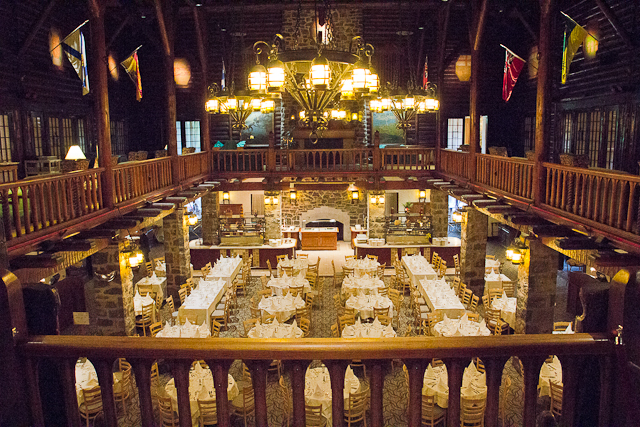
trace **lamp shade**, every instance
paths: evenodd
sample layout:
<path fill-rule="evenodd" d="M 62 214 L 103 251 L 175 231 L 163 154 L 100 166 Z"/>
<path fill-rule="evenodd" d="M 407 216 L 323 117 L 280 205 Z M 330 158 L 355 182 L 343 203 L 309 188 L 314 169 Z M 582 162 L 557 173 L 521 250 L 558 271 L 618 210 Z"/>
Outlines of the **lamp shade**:
<path fill-rule="evenodd" d="M 251 70 L 249 74 L 249 87 L 251 91 L 265 92 L 267 88 L 267 72 L 266 68 L 262 65 L 256 64 Z"/>
<path fill-rule="evenodd" d="M 310 77 L 311 83 L 314 87 L 319 88 L 327 87 L 329 85 L 331 78 L 331 72 L 328 60 L 323 56 L 318 56 L 312 61 L 310 71 Z"/>
<path fill-rule="evenodd" d="M 471 74 L 471 55 L 460 55 L 455 65 L 455 73 L 460 81 L 469 81 Z"/>
<path fill-rule="evenodd" d="M 285 81 L 285 71 L 283 61 L 277 60 L 270 60 L 267 65 L 268 85 L 268 92 L 279 92 L 283 89 Z"/>
<path fill-rule="evenodd" d="M 65 160 L 77 160 L 86 159 L 86 158 L 79 145 L 72 145 L 69 149 L 66 155 Z"/>
<path fill-rule="evenodd" d="M 218 99 L 210 99 L 205 103 L 205 108 L 207 112 L 215 114 L 219 112 L 220 108 L 220 104 Z"/>

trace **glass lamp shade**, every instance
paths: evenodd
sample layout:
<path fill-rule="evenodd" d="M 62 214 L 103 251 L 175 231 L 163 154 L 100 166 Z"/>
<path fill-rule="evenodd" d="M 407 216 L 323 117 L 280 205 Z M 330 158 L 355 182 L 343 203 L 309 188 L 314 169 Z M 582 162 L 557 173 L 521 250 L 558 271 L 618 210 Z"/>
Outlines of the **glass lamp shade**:
<path fill-rule="evenodd" d="M 367 90 L 367 73 L 371 74 L 370 73 L 368 66 L 363 60 L 358 60 L 355 64 L 353 69 L 352 74 L 353 87 L 356 92 L 363 92 Z"/>
<path fill-rule="evenodd" d="M 268 113 L 272 113 L 275 109 L 275 101 L 271 100 L 262 100 L 261 104 L 260 105 L 260 111 L 265 114 Z"/>
<path fill-rule="evenodd" d="M 210 99 L 206 102 L 205 106 L 205 110 L 210 113 L 214 113 L 214 114 L 218 113 L 220 108 L 220 104 L 218 99 Z"/>
<path fill-rule="evenodd" d="M 131 253 L 128 258 L 130 267 L 134 268 L 139 266 L 140 263 L 136 254 L 135 253 Z"/>
<path fill-rule="evenodd" d="M 370 196 L 370 203 L 375 204 L 377 204 L 377 197 L 375 195 L 371 195 L 373 196 Z"/>
<path fill-rule="evenodd" d="M 427 111 L 437 111 L 439 108 L 439 102 L 437 99 L 431 98 L 427 98 L 425 101 L 425 106 Z"/>
<path fill-rule="evenodd" d="M 402 108 L 406 109 L 407 110 L 411 110 L 415 108 L 415 98 L 408 96 L 402 100 Z"/>
<path fill-rule="evenodd" d="M 223 193 L 223 200 L 228 200 L 230 199 L 229 192 L 225 191 Z"/>
<path fill-rule="evenodd" d="M 427 111 L 426 102 L 424 101 L 422 101 L 418 103 L 417 109 L 418 113 L 423 113 Z"/>
<path fill-rule="evenodd" d="M 511 261 L 513 257 L 514 249 L 516 249 L 512 246 L 509 246 L 506 251 L 506 252 L 505 256 L 507 260 Z"/>
<path fill-rule="evenodd" d="M 341 98 L 345 100 L 350 100 L 355 99 L 353 84 L 353 81 L 350 79 L 349 79 L 342 80 L 341 94 Z"/>
<path fill-rule="evenodd" d="M 293 191 L 290 191 L 290 199 L 293 201 L 297 199 L 297 192 L 295 190 L 291 190 Z"/>
<path fill-rule="evenodd" d="M 312 61 L 309 74 L 312 85 L 317 88 L 323 88 L 328 87 L 331 79 L 331 73 L 328 60 L 322 56 L 318 56 Z"/>
<path fill-rule="evenodd" d="M 252 98 L 250 104 L 251 102 L 251 108 L 255 111 L 259 111 L 261 108 L 261 104 L 262 100 L 258 98 Z"/>
<path fill-rule="evenodd" d="M 233 111 L 237 110 L 238 106 L 238 100 L 235 98 L 228 98 L 226 102 L 225 103 L 226 110 Z"/>
<path fill-rule="evenodd" d="M 193 226 L 197 224 L 198 220 L 198 218 L 196 214 L 195 213 L 191 213 L 190 215 L 189 213 L 187 220 L 189 225 Z"/>
<path fill-rule="evenodd" d="M 452 220 L 457 223 L 461 223 L 462 221 L 462 213 L 458 211 L 456 211 L 452 213 Z"/>
<path fill-rule="evenodd" d="M 331 118 L 335 120 L 339 119 L 340 113 L 340 112 L 341 111 L 333 109 L 335 110 L 331 110 Z"/>
<path fill-rule="evenodd" d="M 378 195 L 378 203 L 380 204 L 384 204 L 385 202 L 385 197 L 384 195 L 380 195 L 379 197 Z"/>
<path fill-rule="evenodd" d="M 285 74 L 284 65 L 282 61 L 278 60 L 270 60 L 267 65 L 268 85 L 268 92 L 279 92 L 283 90 L 285 79 Z"/>
<path fill-rule="evenodd" d="M 514 264 L 518 264 L 522 263 L 523 256 L 521 251 L 517 249 L 515 249 L 511 257 L 511 262 Z"/>
<path fill-rule="evenodd" d="M 382 111 L 388 111 L 391 109 L 392 105 L 392 100 L 389 98 L 384 98 L 380 100 Z"/>
<path fill-rule="evenodd" d="M 249 89 L 252 91 L 265 92 L 267 88 L 267 70 L 263 65 L 257 64 L 252 67 L 252 68 L 249 74 L 248 82 L 249 84 Z"/>
<path fill-rule="evenodd" d="M 358 121 L 360 118 L 358 114 L 358 113 L 353 112 L 355 113 L 351 113 L 351 121 Z"/>
<path fill-rule="evenodd" d="M 264 204 L 267 205 L 271 205 L 271 197 L 267 196 L 265 196 L 264 199 Z"/>
<path fill-rule="evenodd" d="M 420 190 L 419 193 L 419 198 L 423 199 L 426 198 L 426 190 Z"/>
<path fill-rule="evenodd" d="M 376 99 L 372 100 L 371 100 L 369 104 L 369 107 L 371 111 L 377 113 L 381 113 L 382 111 L 382 105 L 380 100 L 374 100 Z"/>
<path fill-rule="evenodd" d="M 144 255 L 141 251 L 137 251 L 136 253 L 136 257 L 139 263 L 140 263 L 144 262 Z"/>
<path fill-rule="evenodd" d="M 273 195 L 272 200 L 273 205 L 278 205 L 279 203 L 279 198 L 278 196 L 274 196 Z"/>
<path fill-rule="evenodd" d="M 379 88 L 379 78 L 377 74 L 369 72 L 367 75 L 367 79 L 366 86 L 369 91 L 373 93 L 377 93 Z"/>
<path fill-rule="evenodd" d="M 354 200 L 358 200 L 359 196 L 359 194 L 358 190 L 353 190 L 352 193 L 352 199 Z"/>
<path fill-rule="evenodd" d="M 86 159 L 86 158 L 79 145 L 72 145 L 69 149 L 66 155 L 65 160 L 77 160 Z"/>
<path fill-rule="evenodd" d="M 460 81 L 469 81 L 471 74 L 471 55 L 460 55 L 455 65 L 455 73 Z"/>

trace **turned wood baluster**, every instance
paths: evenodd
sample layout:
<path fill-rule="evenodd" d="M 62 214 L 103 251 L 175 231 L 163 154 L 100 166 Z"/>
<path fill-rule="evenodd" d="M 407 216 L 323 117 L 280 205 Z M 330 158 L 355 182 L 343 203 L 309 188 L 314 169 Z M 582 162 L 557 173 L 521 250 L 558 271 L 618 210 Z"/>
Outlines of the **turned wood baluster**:
<path fill-rule="evenodd" d="M 138 392 L 141 417 L 141 423 L 142 427 L 154 427 L 155 423 L 153 411 L 153 405 L 151 393 L 151 381 L 150 372 L 153 360 L 143 359 L 130 360 L 135 377 Z"/>
<path fill-rule="evenodd" d="M 447 368 L 448 377 L 449 396 L 447 414 L 447 427 L 458 427 L 460 423 L 460 391 L 462 382 L 463 370 L 463 365 L 460 360 L 452 359 L 445 359 L 444 362 Z"/>
<path fill-rule="evenodd" d="M 67 425 L 70 427 L 81 427 L 80 415 L 78 409 L 78 404 L 75 383 L 75 359 L 63 359 L 58 361 L 58 366 L 61 373 L 62 382 L 65 405 L 65 410 L 67 421 Z"/>
<path fill-rule="evenodd" d="M 51 191 L 51 187 L 53 186 L 53 182 L 47 182 L 43 185 L 46 192 L 46 195 L 45 199 L 47 207 L 47 213 L 49 222 L 49 226 L 53 225 L 55 221 L 54 210 L 53 208 L 54 204 L 54 200 L 57 199 L 57 194 Z"/>
<path fill-rule="evenodd" d="M 191 365 L 190 361 L 180 360 L 174 360 L 173 369 L 175 386 L 177 391 L 177 398 L 179 417 L 179 423 L 180 427 L 192 427 L 191 413 L 189 393 L 189 372 Z"/>
<path fill-rule="evenodd" d="M 86 192 L 84 188 L 84 180 L 79 177 L 74 181 L 75 188 L 77 192 L 76 194 L 79 193 L 80 204 L 79 209 L 79 216 L 86 215 L 87 211 L 87 203 Z"/>
<path fill-rule="evenodd" d="M 293 406 L 293 427 L 302 427 L 306 426 L 305 407 L 306 404 L 304 391 L 305 387 L 305 377 L 307 368 L 309 365 L 310 361 L 304 360 L 296 360 L 290 362 L 292 366 L 291 375 Z"/>
<path fill-rule="evenodd" d="M 614 226 L 616 217 L 615 213 L 616 203 L 615 201 L 619 199 L 619 190 L 617 185 L 615 181 L 611 179 L 608 179 L 609 186 L 609 190 L 608 194 L 610 195 L 608 206 L 609 208 L 608 213 L 608 217 L 606 223 L 607 225 Z"/>
<path fill-rule="evenodd" d="M 539 377 L 541 367 L 545 360 L 545 357 L 535 356 L 528 357 L 520 357 L 524 368 L 523 376 L 524 384 L 524 397 L 523 420 L 523 427 L 535 427 L 536 409 L 538 395 L 537 394 L 537 388 Z"/>
<path fill-rule="evenodd" d="M 22 188 L 22 204 L 25 226 L 25 234 L 29 234 L 31 231 L 31 219 L 30 214 L 32 211 L 29 205 L 29 197 L 30 187 L 26 186 Z M 16 188 L 15 192 L 15 196 L 18 197 L 17 190 Z M 66 208 L 66 204 L 64 204 L 65 210 Z M 5 229 L 5 234 L 7 231 Z"/>
<path fill-rule="evenodd" d="M 29 397 L 30 408 L 33 426 L 38 427 L 45 425 L 42 409 L 42 404 L 40 396 L 38 372 L 38 368 L 39 364 L 37 360 L 28 358 L 25 363 Z"/>
<path fill-rule="evenodd" d="M 597 179 L 596 193 L 595 198 L 594 216 L 593 220 L 599 222 L 600 222 L 603 217 L 603 210 L 602 203 L 601 199 L 603 191 L 602 184 L 603 179 L 599 177 Z"/>
<path fill-rule="evenodd" d="M 576 411 L 577 392 L 579 373 L 578 366 L 582 364 L 582 358 L 571 356 L 559 356 L 562 368 L 562 377 L 563 389 L 561 426 L 570 427 L 574 426 Z"/>
<path fill-rule="evenodd" d="M 378 360 L 374 360 L 367 362 L 370 374 L 370 410 L 372 427 L 383 427 L 384 423 L 383 410 L 383 393 L 384 379 L 383 364 L 387 365 L 389 361 Z"/>
<path fill-rule="evenodd" d="M 630 182 L 630 186 L 628 202 L 627 207 L 627 215 L 625 227 L 625 231 L 631 231 L 635 220 L 634 209 L 635 205 L 634 204 L 635 196 L 636 192 L 637 184 L 633 182 Z"/>
<path fill-rule="evenodd" d="M 3 190 L 1 194 L 2 200 L 3 222 L 5 232 L 6 240 L 10 240 L 12 235 L 11 231 L 13 227 L 10 220 L 9 211 L 8 190 Z M 15 213 L 15 206 L 14 208 L 14 215 Z M 17 192 L 14 190 L 14 194 Z M 16 235 L 19 236 L 19 234 Z"/>
<path fill-rule="evenodd" d="M 103 409 L 106 425 L 109 427 L 118 427 L 117 418 L 113 390 L 113 359 L 100 359 L 96 361 L 95 366 L 101 390 Z"/>
<path fill-rule="evenodd" d="M 228 386 L 228 371 L 233 361 L 231 360 L 208 360 L 206 361 L 210 368 L 213 376 L 216 395 L 216 402 L 218 425 L 220 427 L 230 427 L 230 414 L 228 396 L 227 392 Z"/>
<path fill-rule="evenodd" d="M 408 410 L 409 414 L 408 427 L 420 427 L 422 424 L 422 390 L 424 378 L 424 372 L 428 363 L 428 361 L 420 359 L 410 359 L 404 361 L 409 374 L 409 408 Z"/>
<path fill-rule="evenodd" d="M 22 231 L 20 212 L 19 205 L 20 200 L 18 194 L 18 188 L 20 187 L 16 187 L 11 190 L 12 192 L 11 198 L 13 209 L 13 214 L 14 224 L 16 232 L 16 237 L 19 237 L 23 234 Z M 11 228 L 7 228 L 6 225 L 7 223 L 5 221 L 5 233 L 8 241 L 11 237 Z M 6 200 L 7 193 L 3 191 L 3 206 Z"/>
<path fill-rule="evenodd" d="M 268 422 L 266 396 L 267 378 L 268 368 L 271 362 L 268 360 L 246 360 L 245 363 L 251 371 L 254 388 L 255 414 L 256 427 L 268 427 Z"/>
<path fill-rule="evenodd" d="M 332 415 L 333 427 L 344 427 L 344 389 L 345 371 L 350 362 L 343 360 L 327 360 L 323 362 L 329 371 L 332 391 Z"/>
<path fill-rule="evenodd" d="M 630 191 L 627 194 L 625 191 L 626 183 L 623 181 L 618 181 L 620 196 L 618 202 L 617 210 L 618 212 L 616 224 L 616 228 L 622 229 L 622 224 L 627 210 L 625 204 L 627 204 L 629 199 L 628 198 Z"/>
<path fill-rule="evenodd" d="M 39 229 L 46 228 L 47 214 L 45 199 L 44 194 L 44 184 L 40 183 L 41 184 L 37 184 L 38 192 L 37 191 L 38 197 L 38 205 L 40 212 L 41 216 L 39 224 Z"/>
<path fill-rule="evenodd" d="M 500 389 L 504 365 L 508 359 L 506 358 L 492 358 L 484 360 L 486 373 L 487 391 L 487 400 L 485 417 L 486 425 L 489 426 L 498 426 L 499 409 Z M 505 422 L 503 419 L 503 425 Z"/>

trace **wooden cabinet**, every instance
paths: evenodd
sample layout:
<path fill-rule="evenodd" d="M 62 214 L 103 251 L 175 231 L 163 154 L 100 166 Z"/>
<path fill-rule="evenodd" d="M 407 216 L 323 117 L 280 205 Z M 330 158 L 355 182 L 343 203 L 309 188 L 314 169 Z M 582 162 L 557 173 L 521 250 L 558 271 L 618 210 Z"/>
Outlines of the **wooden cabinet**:
<path fill-rule="evenodd" d="M 304 230 L 300 233 L 301 237 L 301 244 L 302 250 L 337 250 L 337 230 L 333 231 L 306 231 Z"/>

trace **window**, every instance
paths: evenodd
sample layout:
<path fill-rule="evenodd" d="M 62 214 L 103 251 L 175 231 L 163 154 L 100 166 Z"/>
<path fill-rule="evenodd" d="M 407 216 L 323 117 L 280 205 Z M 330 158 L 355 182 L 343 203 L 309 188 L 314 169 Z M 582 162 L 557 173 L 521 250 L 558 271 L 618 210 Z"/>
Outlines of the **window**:
<path fill-rule="evenodd" d="M 447 127 L 448 131 L 447 138 L 447 149 L 457 150 L 463 143 L 464 129 L 464 119 L 460 118 L 449 118 Z"/>
<path fill-rule="evenodd" d="M 194 147 L 196 152 L 201 152 L 200 133 L 200 121 L 185 121 L 185 129 L 186 147 Z"/>
<path fill-rule="evenodd" d="M 176 128 L 177 146 L 177 154 L 180 155 L 182 154 L 182 129 L 181 122 L 177 120 L 176 124 Z"/>
<path fill-rule="evenodd" d="M 61 159 L 65 157 L 63 156 L 60 155 L 61 149 L 60 126 L 60 122 L 58 118 L 54 117 L 49 117 L 48 122 L 49 140 L 51 155 L 57 157 Z M 66 151 L 64 154 L 66 155 Z"/>
<path fill-rule="evenodd" d="M 617 137 L 617 110 L 613 109 L 615 110 L 610 110 L 607 114 L 608 122 L 606 132 L 606 163 L 605 167 L 609 169 L 614 169 L 614 160 L 615 148 Z"/>
<path fill-rule="evenodd" d="M 582 154 L 587 154 L 587 149 L 586 142 L 587 138 L 588 112 L 581 112 L 576 114 L 576 129 L 574 141 L 575 147 L 575 154 L 581 155 Z"/>
<path fill-rule="evenodd" d="M 12 161 L 11 150 L 10 125 L 9 118 L 9 114 L 0 114 L 0 162 L 8 162 Z"/>
<path fill-rule="evenodd" d="M 601 139 L 602 132 L 601 125 L 601 120 L 602 114 L 600 110 L 596 110 L 591 112 L 589 122 L 588 147 L 588 153 L 591 167 L 597 167 L 598 165 L 599 154 Z"/>
<path fill-rule="evenodd" d="M 128 147 L 127 140 L 126 129 L 124 121 L 110 121 L 111 139 L 111 146 L 113 155 L 121 155 L 126 153 Z"/>
<path fill-rule="evenodd" d="M 530 151 L 535 150 L 535 117 L 525 117 L 524 122 L 524 145 L 525 151 Z"/>
<path fill-rule="evenodd" d="M 62 120 L 62 138 L 63 144 L 62 142 L 59 158 L 64 159 L 69 149 L 74 143 L 72 120 L 64 118 Z"/>
<path fill-rule="evenodd" d="M 562 153 L 570 153 L 571 151 L 572 124 L 572 113 L 568 113 L 564 116 L 563 127 L 563 148 Z"/>
<path fill-rule="evenodd" d="M 32 115 L 31 119 L 32 133 L 32 139 L 33 137 L 32 144 L 33 154 L 36 156 L 43 156 L 42 132 L 43 122 L 41 117 L 39 116 Z"/>
<path fill-rule="evenodd" d="M 85 132 L 85 120 L 83 119 L 77 119 L 76 128 L 77 126 L 77 143 L 81 148 L 84 153 L 86 153 L 88 148 L 86 143 Z"/>

